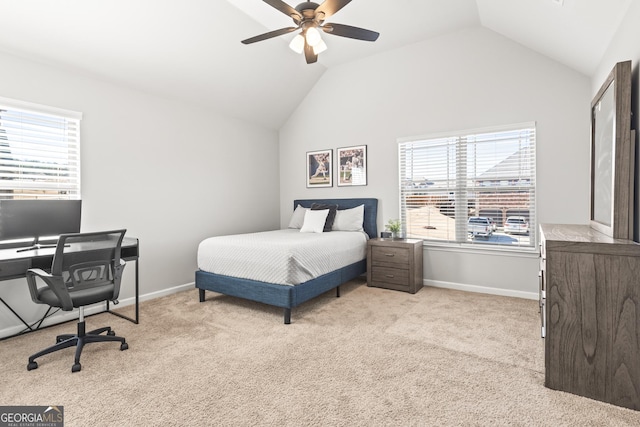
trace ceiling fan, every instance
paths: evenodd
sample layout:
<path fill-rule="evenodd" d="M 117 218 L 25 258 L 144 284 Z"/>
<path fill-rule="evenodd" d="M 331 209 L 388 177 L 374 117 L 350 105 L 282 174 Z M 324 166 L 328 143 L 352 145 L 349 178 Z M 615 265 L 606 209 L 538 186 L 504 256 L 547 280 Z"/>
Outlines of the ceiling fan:
<path fill-rule="evenodd" d="M 320 30 L 328 34 L 367 41 L 376 41 L 380 33 L 365 29 L 336 23 L 325 23 L 325 20 L 347 5 L 352 0 L 326 0 L 322 3 L 306 2 L 301 3 L 294 8 L 280 0 L 262 0 L 266 3 L 292 18 L 297 27 L 287 27 L 242 40 L 242 44 L 249 44 L 286 34 L 300 29 L 302 31 L 290 42 L 290 48 L 299 53 L 304 53 L 307 64 L 315 63 L 319 54 L 328 48 L 320 36 Z"/>

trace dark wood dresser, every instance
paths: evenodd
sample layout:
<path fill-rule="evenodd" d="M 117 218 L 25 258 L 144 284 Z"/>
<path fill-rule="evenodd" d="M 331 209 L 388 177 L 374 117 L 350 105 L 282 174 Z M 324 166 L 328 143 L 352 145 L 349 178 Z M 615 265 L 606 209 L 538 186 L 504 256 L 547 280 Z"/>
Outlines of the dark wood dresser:
<path fill-rule="evenodd" d="M 423 287 L 423 255 L 422 251 L 423 241 L 419 239 L 386 239 L 376 238 L 368 241 L 367 258 L 367 285 L 372 286 L 415 293 Z"/>
<path fill-rule="evenodd" d="M 640 409 L 640 246 L 632 241 L 611 238 L 585 225 L 542 225 L 540 249 L 540 300 L 542 327 L 545 349 L 545 385 L 550 388 L 564 391 L 636 410 Z"/>

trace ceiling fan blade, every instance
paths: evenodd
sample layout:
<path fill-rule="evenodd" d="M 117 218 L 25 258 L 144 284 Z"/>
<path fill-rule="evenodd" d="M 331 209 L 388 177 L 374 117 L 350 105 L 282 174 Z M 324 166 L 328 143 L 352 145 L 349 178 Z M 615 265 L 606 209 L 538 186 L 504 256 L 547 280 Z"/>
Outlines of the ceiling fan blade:
<path fill-rule="evenodd" d="M 249 44 L 264 40 L 275 37 L 295 31 L 298 27 L 288 27 L 266 33 L 243 40 L 242 41 L 243 44 Z"/>
<path fill-rule="evenodd" d="M 350 0 L 326 0 L 315 9 L 316 15 L 319 13 L 323 13 L 325 15 L 319 20 L 323 21 L 337 12 L 352 1 Z"/>
<path fill-rule="evenodd" d="M 318 56 L 314 51 L 312 46 L 308 45 L 305 41 L 304 49 L 304 53 L 306 61 L 307 64 L 311 64 L 317 62 Z"/>
<path fill-rule="evenodd" d="M 284 2 L 280 0 L 262 0 L 266 3 L 285 14 L 285 15 L 289 16 L 294 19 L 297 23 L 302 20 L 301 14 L 294 8 Z"/>
<path fill-rule="evenodd" d="M 374 31 L 342 24 L 331 23 L 325 25 L 321 27 L 324 32 L 329 34 L 361 40 L 368 41 L 376 41 L 379 36 L 379 33 Z"/>

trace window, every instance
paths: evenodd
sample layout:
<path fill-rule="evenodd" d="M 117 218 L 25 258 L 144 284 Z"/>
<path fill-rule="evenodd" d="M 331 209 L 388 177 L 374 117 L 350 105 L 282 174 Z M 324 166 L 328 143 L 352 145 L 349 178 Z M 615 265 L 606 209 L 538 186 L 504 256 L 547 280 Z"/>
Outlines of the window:
<path fill-rule="evenodd" d="M 531 248 L 535 247 L 535 142 L 536 138 L 535 123 L 505 127 L 462 132 L 426 137 L 407 138 L 399 142 L 400 197 L 401 217 L 407 237 L 418 238 L 446 244 Z"/>
<path fill-rule="evenodd" d="M 4 98 L 0 98 L 0 199 L 24 198 L 29 199 L 80 199 L 80 113 Z"/>

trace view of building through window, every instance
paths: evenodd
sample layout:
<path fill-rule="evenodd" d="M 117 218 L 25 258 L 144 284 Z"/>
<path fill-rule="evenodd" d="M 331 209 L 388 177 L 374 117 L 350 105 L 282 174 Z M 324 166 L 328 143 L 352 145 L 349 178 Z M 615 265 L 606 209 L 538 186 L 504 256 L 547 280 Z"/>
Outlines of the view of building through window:
<path fill-rule="evenodd" d="M 10 100 L 0 99 L 0 199 L 24 198 L 57 199 L 80 199 L 80 155 L 79 151 L 80 137 L 79 133 L 80 117 L 79 113 L 68 112 L 43 106 L 36 106 L 31 110 L 18 102 L 16 107 Z"/>
<path fill-rule="evenodd" d="M 502 245 L 524 247 L 534 247 L 535 230 L 535 127 L 531 125 L 523 126 L 461 133 L 431 138 L 411 138 L 399 142 L 399 154 L 401 214 L 405 235 L 409 237 L 460 244 Z"/>

